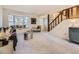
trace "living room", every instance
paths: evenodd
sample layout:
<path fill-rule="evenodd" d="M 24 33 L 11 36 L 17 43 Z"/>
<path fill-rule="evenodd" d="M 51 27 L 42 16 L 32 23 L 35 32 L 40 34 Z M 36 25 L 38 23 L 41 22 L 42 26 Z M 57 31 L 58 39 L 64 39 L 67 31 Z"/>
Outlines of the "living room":
<path fill-rule="evenodd" d="M 40 54 L 45 53 L 45 54 L 50 53 L 79 53 L 79 50 L 78 45 L 74 44 L 76 43 L 72 43 L 68 42 L 71 40 L 68 38 L 72 38 L 74 36 L 69 36 L 71 32 L 69 31 L 71 26 L 72 27 L 72 29 L 74 25 L 78 22 L 78 18 L 77 17 L 79 16 L 78 11 L 79 11 L 79 7 L 78 6 L 66 5 L 49 5 L 43 6 L 45 5 L 40 6 L 36 5 L 38 6 L 29 6 L 25 5 L 25 6 L 20 5 L 22 6 L 17 5 L 13 6 L 15 5 L 8 5 L 10 6 L 4 5 L 6 6 L 1 6 L 0 12 L 1 18 L 0 17 L 1 23 L 1 34 L 0 32 L 1 44 L 0 42 L 1 48 L 0 53 L 7 53 L 20 54 L 24 54 L 28 53 L 30 54 L 34 53 L 34 54 L 38 53 L 36 54 L 42 53 Z M 73 41 L 77 41 L 77 42 L 79 41 L 75 40 Z M 76 25 L 77 27 L 78 25 L 78 24 Z M 14 42 L 14 44 L 11 43 Z M 44 8 L 45 10 L 42 9 Z M 14 46 L 17 45 L 16 47 Z M 14 41 L 15 39 L 15 43 Z M 73 21 L 74 20 L 76 21 Z M 5 39 L 2 39 L 3 38 Z"/>

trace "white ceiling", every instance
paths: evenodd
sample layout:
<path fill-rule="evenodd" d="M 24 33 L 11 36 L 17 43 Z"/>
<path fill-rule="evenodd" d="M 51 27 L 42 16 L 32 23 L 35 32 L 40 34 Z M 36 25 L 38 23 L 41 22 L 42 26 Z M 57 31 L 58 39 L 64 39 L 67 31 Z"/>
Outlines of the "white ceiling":
<path fill-rule="evenodd" d="M 52 12 L 57 12 L 61 10 L 72 6 L 73 5 L 5 5 L 2 7 L 6 8 L 18 11 L 25 12 L 30 14 L 39 15 L 47 14 L 51 12 L 54 13 Z"/>

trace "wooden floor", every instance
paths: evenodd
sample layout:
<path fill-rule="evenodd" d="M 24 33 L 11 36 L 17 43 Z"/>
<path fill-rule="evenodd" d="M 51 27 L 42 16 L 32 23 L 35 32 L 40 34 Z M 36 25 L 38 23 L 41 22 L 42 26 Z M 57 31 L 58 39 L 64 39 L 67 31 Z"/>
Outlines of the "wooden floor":
<path fill-rule="evenodd" d="M 33 33 L 33 39 L 25 40 L 24 41 L 23 34 L 23 33 L 18 34 L 18 44 L 16 48 L 16 52 L 15 50 L 14 54 L 57 54 L 64 53 L 62 54 L 75 53 L 79 53 L 79 45 L 72 43 L 71 43 L 66 40 L 59 38 L 56 37 L 48 33 L 45 33 L 42 32 L 38 33 Z"/>

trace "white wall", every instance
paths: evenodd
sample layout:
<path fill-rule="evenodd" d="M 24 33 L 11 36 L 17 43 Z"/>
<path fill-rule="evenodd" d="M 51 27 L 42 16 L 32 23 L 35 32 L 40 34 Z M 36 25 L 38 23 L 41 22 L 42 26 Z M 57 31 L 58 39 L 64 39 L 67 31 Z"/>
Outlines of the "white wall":
<path fill-rule="evenodd" d="M 8 21 L 8 15 L 19 16 L 28 16 L 29 18 L 29 28 L 30 26 L 31 22 L 30 24 L 30 18 L 33 17 L 35 17 L 31 15 L 26 13 L 17 11 L 15 10 L 7 9 L 3 8 L 3 26 L 5 27 L 9 26 Z"/>
<path fill-rule="evenodd" d="M 40 16 L 37 18 L 37 23 L 38 25 L 41 25 L 41 31 L 47 31 L 47 28 L 48 28 L 48 23 L 47 24 L 44 24 L 45 22 L 44 19 L 49 20 L 47 19 L 47 15 Z M 48 22 L 48 21 L 47 22 Z"/>
<path fill-rule="evenodd" d="M 59 13 L 49 13 L 50 17 L 50 22 L 54 19 L 56 18 Z"/>
<path fill-rule="evenodd" d="M 47 30 L 47 26 L 44 26 L 43 22 L 43 18 L 44 20 L 46 18 L 47 20 L 47 15 L 39 16 L 35 16 L 27 14 L 23 12 L 15 11 L 16 10 L 7 9 L 3 8 L 3 25 L 4 27 L 8 27 L 9 26 L 8 19 L 8 15 L 19 16 L 28 16 L 29 18 L 29 27 L 31 28 L 32 25 L 41 25 L 41 30 L 43 31 Z M 31 18 L 33 17 L 37 18 L 36 24 L 31 24 Z"/>
<path fill-rule="evenodd" d="M 0 27 L 2 27 L 2 14 L 3 16 L 2 6 L 0 6 Z"/>
<path fill-rule="evenodd" d="M 56 36 L 61 38 L 68 39 L 69 29 L 69 27 L 79 27 L 79 18 L 73 18 L 75 19 L 70 19 L 62 21 L 62 22 L 50 31 L 50 33 Z"/>

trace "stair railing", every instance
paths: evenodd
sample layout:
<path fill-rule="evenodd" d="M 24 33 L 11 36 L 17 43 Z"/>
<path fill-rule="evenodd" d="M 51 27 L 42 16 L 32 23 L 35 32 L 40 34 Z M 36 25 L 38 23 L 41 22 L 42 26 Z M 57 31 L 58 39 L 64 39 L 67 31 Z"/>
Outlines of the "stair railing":
<path fill-rule="evenodd" d="M 48 24 L 48 31 L 52 30 L 52 29 L 62 22 L 64 20 L 71 19 L 71 18 L 75 18 L 79 17 L 79 5 L 73 7 L 71 7 L 63 10 L 59 12 L 59 14 L 54 18 L 56 19 L 54 19 L 50 22 Z M 75 11 L 78 16 L 76 16 L 74 17 L 74 8 L 76 8 L 76 11 Z M 50 18 L 50 17 L 49 16 L 49 18 Z"/>

